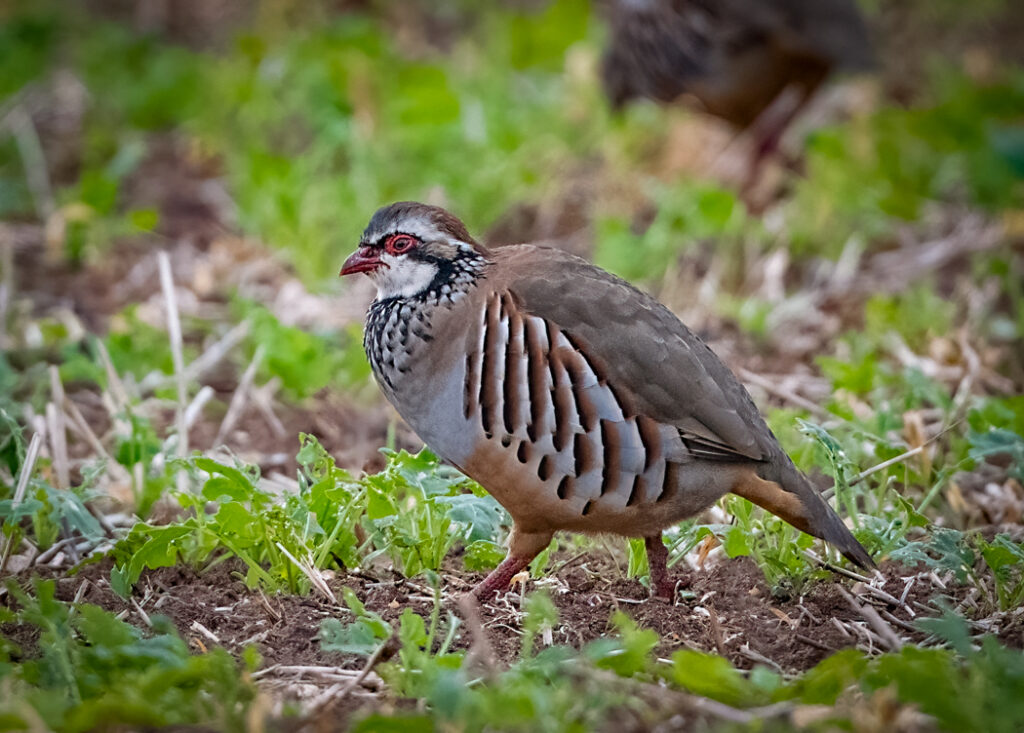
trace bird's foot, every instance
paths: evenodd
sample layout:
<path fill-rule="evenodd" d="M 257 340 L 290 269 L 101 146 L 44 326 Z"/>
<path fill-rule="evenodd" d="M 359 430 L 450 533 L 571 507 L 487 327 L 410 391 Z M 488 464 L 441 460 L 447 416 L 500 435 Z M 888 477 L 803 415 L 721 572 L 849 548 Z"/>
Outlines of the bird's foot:
<path fill-rule="evenodd" d="M 650 600 L 658 600 L 673 603 L 676 590 L 676 585 L 674 581 L 666 578 L 651 587 L 650 596 Z"/>
<path fill-rule="evenodd" d="M 691 585 L 691 578 L 687 575 L 670 576 L 666 574 L 665 576 L 659 579 L 657 583 L 652 583 L 649 598 L 653 600 L 665 601 L 673 604 L 677 598 L 679 590 L 687 588 Z"/>
<path fill-rule="evenodd" d="M 513 578 L 531 563 L 532 557 L 509 555 L 501 564 L 472 589 L 472 594 L 479 600 L 491 599 L 495 592 L 502 593 L 507 591 Z"/>
<path fill-rule="evenodd" d="M 645 537 L 645 545 L 648 561 L 651 598 L 673 602 L 675 594 L 675 583 L 668 574 L 667 566 L 668 552 L 660 533 L 656 535 Z"/>

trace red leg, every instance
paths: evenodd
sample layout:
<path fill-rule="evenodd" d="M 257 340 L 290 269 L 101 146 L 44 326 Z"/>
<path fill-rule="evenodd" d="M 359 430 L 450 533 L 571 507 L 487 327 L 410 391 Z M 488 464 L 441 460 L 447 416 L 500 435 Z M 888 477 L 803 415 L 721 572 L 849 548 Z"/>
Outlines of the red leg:
<path fill-rule="evenodd" d="M 474 587 L 472 593 L 478 599 L 482 600 L 491 596 L 496 592 L 503 592 L 507 591 L 512 578 L 527 567 L 534 557 L 517 556 L 510 553 L 503 562 Z"/>
<path fill-rule="evenodd" d="M 645 537 L 645 547 L 648 560 L 650 580 L 650 590 L 652 597 L 673 601 L 675 585 L 669 577 L 667 567 L 668 552 L 660 533 L 656 535 Z"/>
<path fill-rule="evenodd" d="M 553 536 L 553 532 L 524 532 L 515 524 L 511 533 L 509 545 L 509 553 L 503 562 L 472 590 L 473 594 L 479 599 L 491 596 L 495 591 L 503 592 L 507 591 L 512 578 L 528 566 L 531 561 L 543 550 L 547 547 Z"/>
<path fill-rule="evenodd" d="M 763 165 L 769 158 L 777 153 L 783 136 L 789 126 L 808 102 L 814 88 L 794 83 L 782 90 L 776 98 L 760 114 L 750 125 L 748 133 L 755 144 L 746 179 L 742 186 L 741 195 L 745 198 L 753 191 L 759 179 Z"/>

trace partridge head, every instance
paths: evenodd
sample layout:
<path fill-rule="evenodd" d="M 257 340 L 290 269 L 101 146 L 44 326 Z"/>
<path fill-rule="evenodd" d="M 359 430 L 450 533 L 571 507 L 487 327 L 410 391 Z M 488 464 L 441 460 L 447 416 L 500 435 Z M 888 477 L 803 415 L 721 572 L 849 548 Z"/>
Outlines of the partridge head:
<path fill-rule="evenodd" d="M 525 244 L 490 251 L 476 243 L 459 220 L 441 208 L 404 201 L 377 210 L 340 274 L 366 273 L 379 289 L 368 311 L 363 344 L 381 389 L 407 423 L 433 451 L 479 483 L 507 509 L 514 522 L 508 558 L 473 590 L 481 597 L 502 589 L 546 546 L 558 529 L 645 538 L 654 594 L 672 596 L 661 530 L 706 509 L 728 491 L 744 496 L 806 532 L 830 542 L 858 566 L 874 567 L 869 555 L 780 447 L 744 388 L 712 351 L 665 307 L 626 282 L 582 260 L 558 250 Z"/>

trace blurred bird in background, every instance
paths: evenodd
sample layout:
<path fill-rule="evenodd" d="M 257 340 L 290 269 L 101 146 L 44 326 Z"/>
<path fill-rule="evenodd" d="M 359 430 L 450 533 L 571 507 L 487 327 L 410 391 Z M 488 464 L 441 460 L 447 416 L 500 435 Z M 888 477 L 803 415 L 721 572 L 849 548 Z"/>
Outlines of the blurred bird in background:
<path fill-rule="evenodd" d="M 618 111 L 635 99 L 646 98 L 670 104 L 688 97 L 703 111 L 725 120 L 751 137 L 752 151 L 744 189 L 755 183 L 762 162 L 777 149 L 783 132 L 834 72 L 863 72 L 872 68 L 872 52 L 866 25 L 853 0 L 608 0 L 604 10 L 610 25 L 610 41 L 602 60 L 602 81 L 611 106 Z"/>

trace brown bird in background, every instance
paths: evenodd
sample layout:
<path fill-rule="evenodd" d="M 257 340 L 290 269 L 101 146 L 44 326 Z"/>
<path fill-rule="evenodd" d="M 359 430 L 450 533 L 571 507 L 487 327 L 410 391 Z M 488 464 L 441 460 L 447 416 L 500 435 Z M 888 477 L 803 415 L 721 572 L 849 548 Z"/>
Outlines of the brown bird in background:
<path fill-rule="evenodd" d="M 853 0 L 608 0 L 610 42 L 601 64 L 604 89 L 615 110 L 635 99 L 644 97 L 669 104 L 684 95 L 692 95 L 704 111 L 724 119 L 741 129 L 751 128 L 755 139 L 754 170 L 765 155 L 773 151 L 787 126 L 831 73 L 839 71 L 853 72 L 869 70 L 873 62 L 866 25 Z"/>
<path fill-rule="evenodd" d="M 661 530 L 708 508 L 727 491 L 747 498 L 802 530 L 833 544 L 850 560 L 865 568 L 874 567 L 869 555 L 778 444 L 744 387 L 714 353 L 663 305 L 617 277 L 560 250 L 522 244 L 489 251 L 474 241 L 460 220 L 441 208 L 405 201 L 378 209 L 340 274 L 367 273 L 379 289 L 364 326 L 364 346 L 380 388 L 410 426 L 432 450 L 478 482 L 506 508 L 514 521 L 508 557 L 473 590 L 480 598 L 502 589 L 562 530 L 644 537 L 653 594 L 672 597 Z"/>

